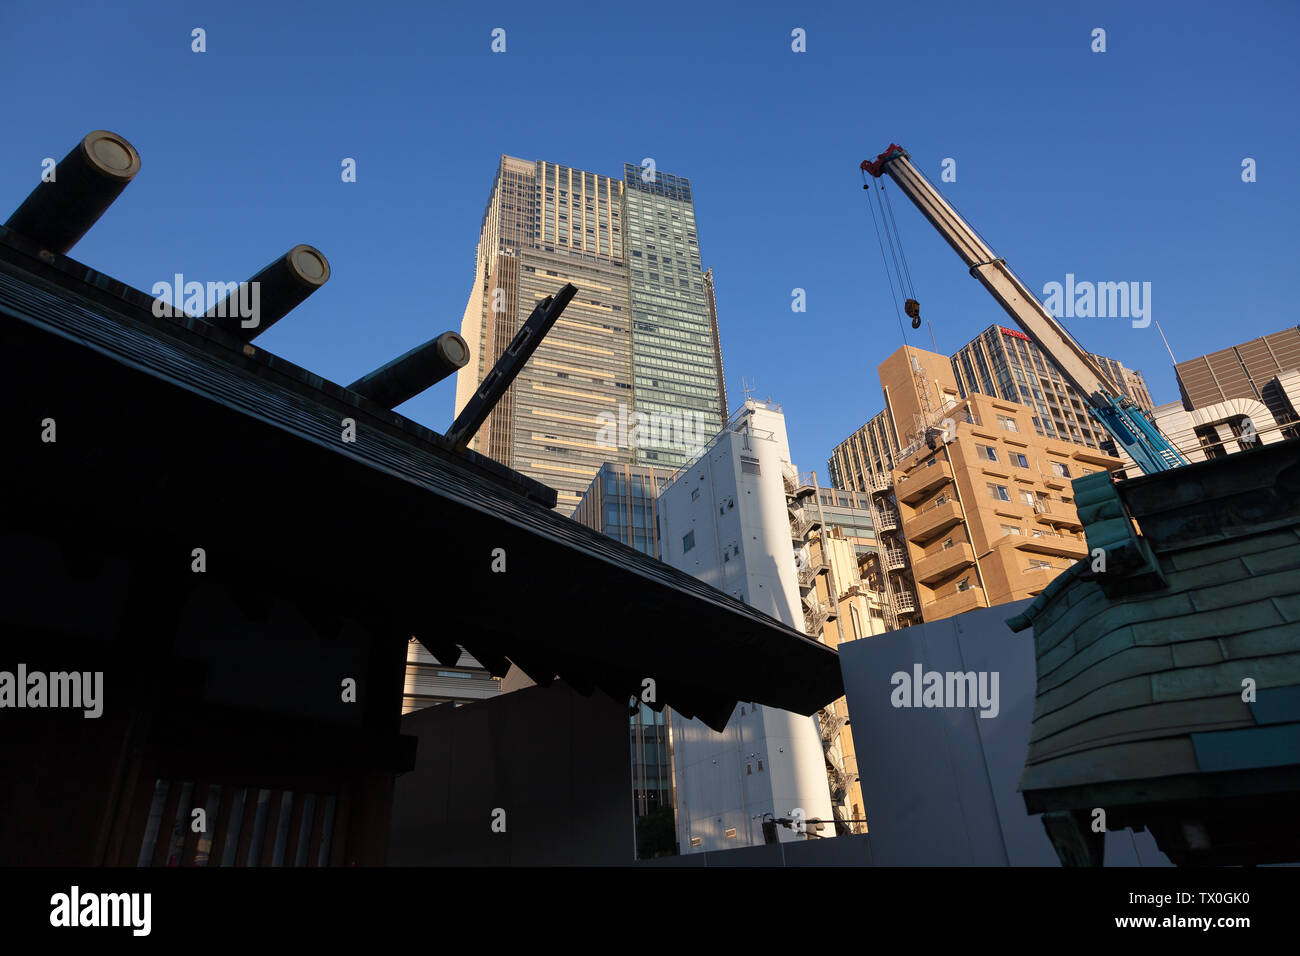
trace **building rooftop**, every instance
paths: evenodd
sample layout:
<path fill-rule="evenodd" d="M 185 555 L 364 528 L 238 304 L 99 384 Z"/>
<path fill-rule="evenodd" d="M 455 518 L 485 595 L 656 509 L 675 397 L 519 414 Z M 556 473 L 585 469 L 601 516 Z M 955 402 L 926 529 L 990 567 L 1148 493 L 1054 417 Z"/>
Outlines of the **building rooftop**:
<path fill-rule="evenodd" d="M 1030 812 L 1071 813 L 1106 806 L 1109 829 L 1149 826 L 1171 860 L 1225 863 L 1295 858 L 1300 840 L 1293 824 L 1280 825 L 1274 811 L 1300 788 L 1300 440 L 1295 439 L 1117 483 L 1101 472 L 1073 482 L 1091 554 L 1054 579 L 1023 613 L 1008 621 L 1014 631 L 1033 626 L 1037 669 L 1036 711 L 1021 786 Z"/>
<path fill-rule="evenodd" d="M 395 626 L 415 635 L 442 661 L 455 662 L 458 643 L 499 677 L 513 661 L 541 684 L 557 675 L 586 693 L 597 686 L 619 700 L 640 692 L 645 677 L 657 681 L 657 702 L 721 728 L 739 699 L 809 714 L 843 693 L 836 652 L 688 576 L 551 511 L 552 490 L 472 452 L 457 451 L 441 435 L 197 318 L 154 316 L 152 297 L 0 227 L 0 316 L 6 329 L 5 396 L 17 420 L 59 419 L 57 451 L 25 454 L 18 484 L 34 503 L 75 502 L 77 514 L 139 537 L 191 538 L 258 548 L 292 575 L 335 575 L 344 567 L 357 578 L 357 592 L 341 599 L 378 602 Z M 492 551 L 506 549 L 507 574 L 491 573 Z M 341 441 L 344 417 L 356 421 L 356 441 Z"/>

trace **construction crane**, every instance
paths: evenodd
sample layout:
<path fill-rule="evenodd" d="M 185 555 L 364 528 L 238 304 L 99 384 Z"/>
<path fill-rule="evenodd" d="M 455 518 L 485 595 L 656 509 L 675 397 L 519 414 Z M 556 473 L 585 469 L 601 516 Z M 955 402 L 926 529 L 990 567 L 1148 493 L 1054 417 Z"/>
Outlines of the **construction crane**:
<path fill-rule="evenodd" d="M 967 265 L 972 276 L 979 280 L 1031 340 L 1055 363 L 1071 386 L 1087 401 L 1090 410 L 1144 473 L 1169 470 L 1188 463 L 1147 417 L 1143 411 L 1114 384 L 1100 366 L 1031 293 L 1000 257 L 996 256 L 973 229 L 911 163 L 909 154 L 901 147 L 893 144 L 874 161 L 863 161 L 860 169 L 878 179 L 886 173 L 917 207 Z"/>

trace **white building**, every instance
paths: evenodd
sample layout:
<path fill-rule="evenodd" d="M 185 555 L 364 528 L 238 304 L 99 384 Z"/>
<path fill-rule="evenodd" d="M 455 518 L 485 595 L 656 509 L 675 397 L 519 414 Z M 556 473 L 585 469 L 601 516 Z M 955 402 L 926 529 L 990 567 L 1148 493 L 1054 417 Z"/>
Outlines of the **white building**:
<path fill-rule="evenodd" d="M 1234 398 L 1223 402 L 1188 411 L 1179 401 L 1155 407 L 1153 414 L 1155 425 L 1168 440 L 1191 462 L 1205 461 L 1256 446 L 1285 440 L 1282 424 L 1277 422 L 1267 407 L 1261 401 L 1245 398 Z M 1291 372 L 1291 376 L 1300 380 L 1300 372 Z"/>
<path fill-rule="evenodd" d="M 748 400 L 698 458 L 679 470 L 656 504 L 661 559 L 802 632 L 804 625 L 783 474 L 791 465 L 784 418 L 779 406 Z M 832 809 L 817 719 L 742 701 L 720 734 L 699 721 L 672 716 L 678 835 L 682 854 L 763 843 L 763 817 L 827 821 L 820 836 L 834 836 Z M 805 838 L 786 826 L 776 828 L 782 841 Z"/>
<path fill-rule="evenodd" d="M 448 703 L 455 706 L 497 696 L 501 691 L 501 681 L 491 676 L 487 669 L 462 648 L 459 659 L 452 665 L 442 663 L 413 637 L 409 643 L 403 697 L 403 715 L 434 705 Z"/>

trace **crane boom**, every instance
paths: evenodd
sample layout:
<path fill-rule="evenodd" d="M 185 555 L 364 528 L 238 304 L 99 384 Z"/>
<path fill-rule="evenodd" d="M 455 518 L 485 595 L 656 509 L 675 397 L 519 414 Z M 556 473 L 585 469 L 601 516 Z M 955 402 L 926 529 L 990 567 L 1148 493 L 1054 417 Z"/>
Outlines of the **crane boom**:
<path fill-rule="evenodd" d="M 966 264 L 972 276 L 979 280 L 1031 340 L 1055 363 L 1071 386 L 1087 401 L 1089 409 L 1145 473 L 1169 470 L 1187 462 L 1096 362 L 1011 271 L 1004 260 L 996 256 L 973 229 L 911 163 L 909 154 L 901 147 L 893 144 L 874 161 L 864 161 L 860 168 L 877 178 L 887 173 Z"/>

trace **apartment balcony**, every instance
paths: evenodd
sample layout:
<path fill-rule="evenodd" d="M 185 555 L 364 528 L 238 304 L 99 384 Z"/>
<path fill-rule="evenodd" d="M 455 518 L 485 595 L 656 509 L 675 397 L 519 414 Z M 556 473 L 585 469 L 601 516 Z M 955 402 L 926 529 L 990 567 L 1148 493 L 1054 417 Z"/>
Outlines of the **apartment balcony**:
<path fill-rule="evenodd" d="M 962 513 L 956 501 L 950 500 L 919 513 L 908 520 L 906 530 L 907 538 L 917 545 L 924 545 L 950 529 L 962 521 Z"/>
<path fill-rule="evenodd" d="M 1062 503 L 1060 512 L 1035 508 L 1035 520 L 1038 524 L 1051 529 L 1064 529 L 1072 531 L 1082 531 L 1083 527 L 1074 509 Z"/>
<path fill-rule="evenodd" d="M 954 574 L 974 564 L 974 551 L 968 543 L 960 542 L 948 548 L 942 548 L 915 561 L 913 568 L 913 576 L 920 583 L 928 586 Z"/>
<path fill-rule="evenodd" d="M 1022 592 L 1021 596 L 1034 596 L 1038 594 L 1056 577 L 1063 572 L 1064 568 L 1056 567 L 1042 567 L 1022 570 L 1019 588 Z"/>
<path fill-rule="evenodd" d="M 877 527 L 879 531 L 897 531 L 899 527 L 899 517 L 897 512 L 889 509 L 881 509 L 877 518 Z"/>
<path fill-rule="evenodd" d="M 1028 534 L 1008 537 L 1019 538 L 1014 544 L 1020 550 L 1033 553 L 1077 560 L 1086 557 L 1090 552 L 1085 539 L 1053 531 L 1034 529 Z"/>
<path fill-rule="evenodd" d="M 951 592 L 923 606 L 926 621 L 934 621 L 950 617 L 974 609 L 988 606 L 983 589 L 978 587 L 971 587 L 964 591 Z"/>
<path fill-rule="evenodd" d="M 907 504 L 914 504 L 953 479 L 952 471 L 947 462 L 935 458 L 933 464 L 923 465 L 913 469 L 906 475 L 901 477 L 897 485 L 896 493 L 899 499 Z"/>
<path fill-rule="evenodd" d="M 1115 459 L 1102 450 L 1084 446 L 1073 448 L 1072 457 L 1077 461 L 1106 468 L 1115 465 Z"/>

